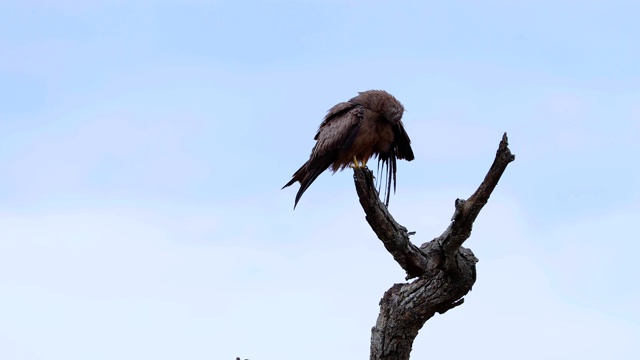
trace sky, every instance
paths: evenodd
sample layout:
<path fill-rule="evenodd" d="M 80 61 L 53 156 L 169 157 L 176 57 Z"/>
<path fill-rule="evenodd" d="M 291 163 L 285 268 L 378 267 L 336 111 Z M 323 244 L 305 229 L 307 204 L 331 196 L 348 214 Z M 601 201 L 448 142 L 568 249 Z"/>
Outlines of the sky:
<path fill-rule="evenodd" d="M 407 109 L 402 120 L 412 140 L 415 161 L 398 163 L 398 188 L 388 207 L 397 221 L 416 233 L 412 238 L 418 245 L 440 235 L 449 224 L 455 200 L 472 194 L 490 166 L 502 134 L 507 131 L 516 161 L 510 164 L 465 244 L 479 259 L 477 281 L 462 306 L 428 320 L 414 343 L 412 358 L 467 357 L 502 359 L 631 359 L 640 357 L 640 272 L 636 264 L 640 247 L 635 226 L 640 218 L 640 46 L 640 4 L 635 1 L 237 1 L 2 1 L 0 4 L 0 326 L 0 359 L 242 359 L 260 360 L 368 358 L 370 331 L 377 318 L 379 298 L 395 283 L 404 282 L 404 274 L 367 225 L 348 170 L 320 176 L 292 211 L 297 186 L 279 190 L 310 154 L 316 129 L 329 108 L 367 89 L 384 89 L 397 97 Z"/>

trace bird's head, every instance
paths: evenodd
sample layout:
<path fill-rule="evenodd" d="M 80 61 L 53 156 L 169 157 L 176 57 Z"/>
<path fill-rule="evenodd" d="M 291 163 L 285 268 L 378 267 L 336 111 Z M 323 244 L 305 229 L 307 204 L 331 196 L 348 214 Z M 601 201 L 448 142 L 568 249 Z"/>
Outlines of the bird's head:
<path fill-rule="evenodd" d="M 350 102 L 361 105 L 384 116 L 391 124 L 396 125 L 400 123 L 403 114 L 405 110 L 402 104 L 392 95 L 383 90 L 370 90 L 368 91 L 360 92 L 358 96 L 351 99 Z"/>
<path fill-rule="evenodd" d="M 402 104 L 397 100 L 393 97 L 393 101 L 389 101 L 383 112 L 384 115 L 387 119 L 392 125 L 396 125 L 400 123 L 405 110 Z"/>

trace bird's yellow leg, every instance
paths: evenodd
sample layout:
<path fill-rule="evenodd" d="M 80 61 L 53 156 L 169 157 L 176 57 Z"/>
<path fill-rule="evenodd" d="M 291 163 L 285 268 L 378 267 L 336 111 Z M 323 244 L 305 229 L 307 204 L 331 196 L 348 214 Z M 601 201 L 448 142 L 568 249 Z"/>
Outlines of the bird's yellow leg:
<path fill-rule="evenodd" d="M 355 155 L 354 154 L 353 161 L 354 161 L 353 165 L 350 166 L 353 168 L 360 168 L 361 166 L 359 164 L 357 159 Z"/>
<path fill-rule="evenodd" d="M 361 167 L 366 167 L 366 165 L 368 161 L 368 159 L 364 159 L 361 165 Z"/>

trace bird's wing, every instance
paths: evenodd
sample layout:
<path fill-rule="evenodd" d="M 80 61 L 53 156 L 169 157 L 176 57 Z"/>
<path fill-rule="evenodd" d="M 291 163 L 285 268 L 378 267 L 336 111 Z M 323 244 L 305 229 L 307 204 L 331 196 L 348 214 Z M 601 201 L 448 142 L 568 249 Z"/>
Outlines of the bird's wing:
<path fill-rule="evenodd" d="M 308 187 L 312 184 L 315 179 L 338 159 L 341 149 L 347 148 L 353 141 L 357 135 L 359 126 L 363 120 L 365 110 L 363 107 L 347 103 L 342 103 L 333 107 L 329 112 L 322 123 L 315 137 L 316 143 L 311 153 L 310 158 L 299 171 L 301 176 L 299 176 L 301 186 L 296 196 L 294 207 Z"/>
<path fill-rule="evenodd" d="M 393 127 L 395 138 L 395 142 L 397 149 L 396 155 L 398 159 L 404 159 L 408 161 L 414 160 L 414 154 L 411 147 L 411 141 L 404 127 L 402 121 L 399 124 Z"/>
<path fill-rule="evenodd" d="M 360 124 L 363 122 L 366 109 L 361 106 L 349 103 L 340 103 L 329 110 L 327 115 L 321 124 L 314 139 L 317 141 L 311 153 L 311 158 L 322 156 L 334 152 L 336 157 L 341 149 L 346 148 L 351 144 L 357 135 Z"/>
<path fill-rule="evenodd" d="M 334 106 L 328 110 L 327 114 L 320 125 L 316 134 L 313 140 L 318 140 L 321 133 L 328 126 L 332 123 L 339 120 L 346 115 L 358 105 L 348 102 L 343 102 Z"/>

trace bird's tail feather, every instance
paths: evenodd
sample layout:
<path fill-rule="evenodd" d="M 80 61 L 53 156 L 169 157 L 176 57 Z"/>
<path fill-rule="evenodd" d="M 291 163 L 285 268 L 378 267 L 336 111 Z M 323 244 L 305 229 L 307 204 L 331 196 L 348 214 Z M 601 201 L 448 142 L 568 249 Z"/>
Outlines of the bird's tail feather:
<path fill-rule="evenodd" d="M 281 188 L 281 190 L 293 184 L 297 181 L 302 182 L 302 181 L 306 175 L 306 168 L 308 164 L 308 162 L 307 162 L 301 166 L 293 175 L 291 180 Z"/>
<path fill-rule="evenodd" d="M 289 186 L 290 186 L 297 181 L 298 181 L 295 177 L 293 178 L 286 184 L 281 188 L 281 190 Z"/>
<path fill-rule="evenodd" d="M 304 177 L 300 182 L 301 186 L 296 196 L 294 205 L 294 209 L 296 208 L 297 204 L 304 193 L 320 174 L 326 170 L 326 168 L 315 168 L 307 171 Z"/>
<path fill-rule="evenodd" d="M 379 156 L 378 161 L 378 171 L 379 175 L 378 186 L 378 192 L 380 195 L 383 179 L 382 181 L 383 174 L 385 178 L 384 181 L 384 193 L 382 198 L 386 206 L 388 206 L 390 198 L 391 190 L 392 185 L 394 194 L 396 190 L 396 170 L 397 172 L 396 153 L 392 147 L 390 156 Z"/>

